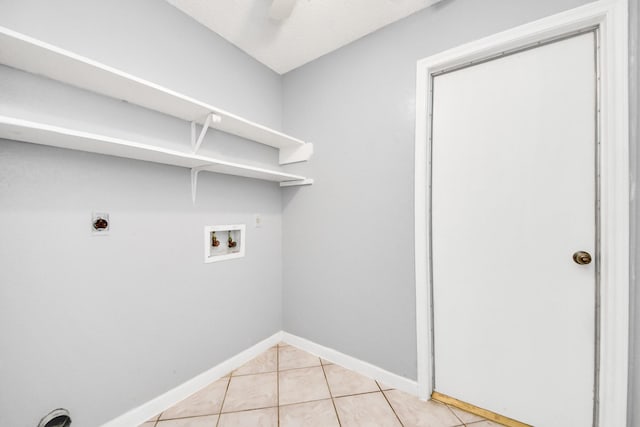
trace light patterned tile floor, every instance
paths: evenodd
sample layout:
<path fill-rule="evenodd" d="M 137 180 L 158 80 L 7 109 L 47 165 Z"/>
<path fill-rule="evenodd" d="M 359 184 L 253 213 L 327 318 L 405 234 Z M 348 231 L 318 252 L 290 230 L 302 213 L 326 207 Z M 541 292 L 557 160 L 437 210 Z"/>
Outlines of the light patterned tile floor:
<path fill-rule="evenodd" d="M 395 426 L 412 427 L 495 427 L 499 425 L 472 414 L 434 401 L 424 402 L 406 393 L 392 389 L 371 379 L 286 344 L 281 344 L 268 350 L 241 367 L 144 423 L 140 427 L 391 427 Z"/>

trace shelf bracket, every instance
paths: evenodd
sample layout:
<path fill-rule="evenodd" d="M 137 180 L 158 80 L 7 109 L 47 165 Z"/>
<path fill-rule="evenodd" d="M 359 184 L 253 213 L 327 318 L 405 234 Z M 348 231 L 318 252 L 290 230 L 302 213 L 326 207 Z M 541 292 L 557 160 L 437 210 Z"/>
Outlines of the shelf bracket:
<path fill-rule="evenodd" d="M 280 187 L 301 186 L 308 185 L 312 185 L 314 181 L 313 179 L 302 179 L 300 180 L 296 180 L 280 182 Z"/>
<path fill-rule="evenodd" d="M 313 143 L 306 143 L 302 145 L 295 147 L 286 147 L 280 148 L 279 153 L 279 164 L 281 165 L 295 163 L 309 160 L 313 152 Z"/>
<path fill-rule="evenodd" d="M 191 143 L 194 155 L 198 151 L 210 126 L 214 123 L 221 123 L 222 117 L 214 113 L 209 113 L 206 118 L 200 133 L 196 138 L 197 130 L 197 122 L 192 120 L 191 125 Z"/>
<path fill-rule="evenodd" d="M 196 201 L 197 187 L 198 173 L 206 169 L 203 168 L 205 167 L 194 167 L 196 168 L 191 168 L 191 185 L 192 201 L 194 205 Z"/>

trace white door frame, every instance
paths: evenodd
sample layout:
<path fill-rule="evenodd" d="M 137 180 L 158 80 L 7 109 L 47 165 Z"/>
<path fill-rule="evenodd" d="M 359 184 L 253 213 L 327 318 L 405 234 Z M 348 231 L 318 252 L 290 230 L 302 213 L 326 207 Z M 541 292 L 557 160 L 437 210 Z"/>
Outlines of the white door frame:
<path fill-rule="evenodd" d="M 599 53 L 600 75 L 599 93 L 600 183 L 600 276 L 599 351 L 597 363 L 597 388 L 596 425 L 603 427 L 626 427 L 627 398 L 629 311 L 629 171 L 628 122 L 628 0 L 600 0 L 595 2 L 493 35 L 446 51 L 418 61 L 417 68 L 415 152 L 415 256 L 418 386 L 419 398 L 428 399 L 433 389 L 433 367 L 430 254 L 430 220 L 431 108 L 432 74 L 454 67 L 496 56 L 506 51 L 534 45 L 539 42 L 593 27 L 599 28 Z"/>

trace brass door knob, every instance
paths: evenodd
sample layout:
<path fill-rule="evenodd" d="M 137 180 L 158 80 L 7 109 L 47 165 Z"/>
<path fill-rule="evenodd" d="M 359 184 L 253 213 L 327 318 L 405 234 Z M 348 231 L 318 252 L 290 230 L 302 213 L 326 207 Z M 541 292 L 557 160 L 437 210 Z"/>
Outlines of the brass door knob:
<path fill-rule="evenodd" d="M 578 251 L 573 254 L 573 259 L 577 264 L 582 265 L 590 264 L 592 260 L 592 259 L 591 255 L 587 252 L 583 251 Z"/>

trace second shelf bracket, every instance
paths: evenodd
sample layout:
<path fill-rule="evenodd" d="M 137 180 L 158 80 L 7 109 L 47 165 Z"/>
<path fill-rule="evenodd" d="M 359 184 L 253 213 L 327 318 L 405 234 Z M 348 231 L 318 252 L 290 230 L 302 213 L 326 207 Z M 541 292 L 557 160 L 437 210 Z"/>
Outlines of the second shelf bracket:
<path fill-rule="evenodd" d="M 221 123 L 222 117 L 214 113 L 209 113 L 206 118 L 202 128 L 200 132 L 199 136 L 196 136 L 197 132 L 197 122 L 192 120 L 191 125 L 191 142 L 193 153 L 197 153 L 210 126 L 215 123 Z"/>
<path fill-rule="evenodd" d="M 197 184 L 198 176 L 199 172 L 203 171 L 205 167 L 194 167 L 196 168 L 191 168 L 191 185 L 192 201 L 195 206 L 196 199 L 197 189 Z"/>

